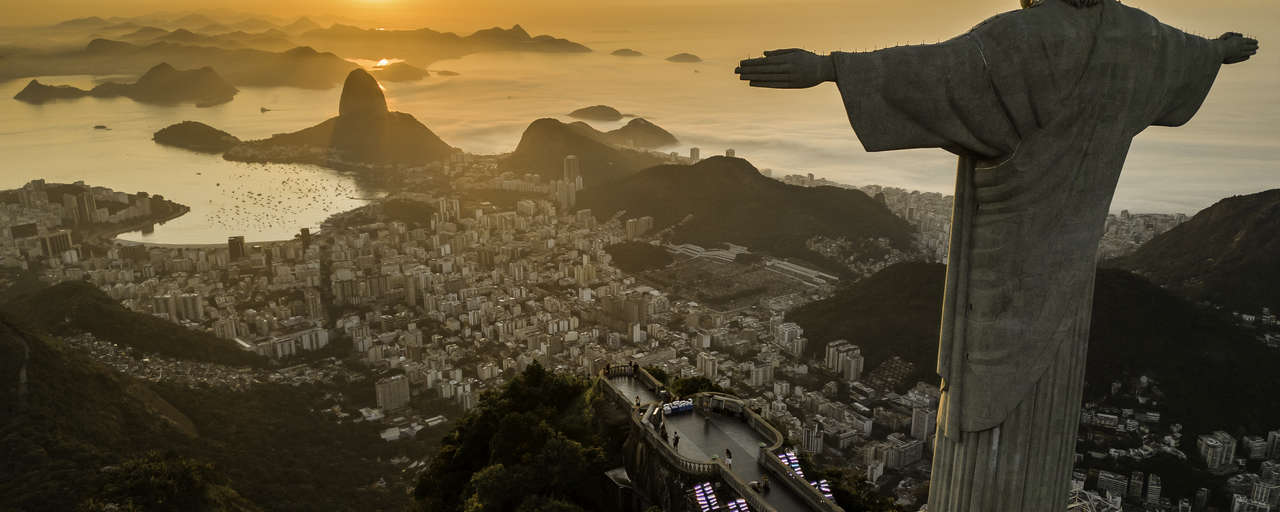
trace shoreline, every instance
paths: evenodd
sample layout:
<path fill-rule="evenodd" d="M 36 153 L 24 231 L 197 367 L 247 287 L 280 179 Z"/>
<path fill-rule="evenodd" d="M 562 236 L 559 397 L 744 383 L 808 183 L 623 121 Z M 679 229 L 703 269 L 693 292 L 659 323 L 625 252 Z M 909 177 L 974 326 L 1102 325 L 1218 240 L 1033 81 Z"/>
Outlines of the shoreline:
<path fill-rule="evenodd" d="M 113 238 L 109 241 L 114 245 L 133 246 L 140 246 L 169 249 L 209 249 L 222 247 L 226 247 L 226 242 L 218 243 L 175 243 L 143 242 L 128 240 L 117 238 Z M 246 240 L 245 245 L 269 245 L 293 242 L 294 239 L 286 240 L 254 241 Z M 314 236 L 319 233 L 313 233 Z"/>

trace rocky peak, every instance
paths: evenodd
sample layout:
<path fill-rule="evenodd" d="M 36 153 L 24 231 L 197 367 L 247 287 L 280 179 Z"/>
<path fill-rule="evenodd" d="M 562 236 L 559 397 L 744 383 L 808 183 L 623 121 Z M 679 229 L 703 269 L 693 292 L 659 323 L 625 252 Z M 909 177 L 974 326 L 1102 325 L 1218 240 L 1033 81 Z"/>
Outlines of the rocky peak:
<path fill-rule="evenodd" d="M 377 80 L 364 69 L 359 68 L 350 72 L 344 84 L 339 107 L 339 115 L 344 117 L 377 114 L 386 114 L 388 109 L 384 94 Z"/>

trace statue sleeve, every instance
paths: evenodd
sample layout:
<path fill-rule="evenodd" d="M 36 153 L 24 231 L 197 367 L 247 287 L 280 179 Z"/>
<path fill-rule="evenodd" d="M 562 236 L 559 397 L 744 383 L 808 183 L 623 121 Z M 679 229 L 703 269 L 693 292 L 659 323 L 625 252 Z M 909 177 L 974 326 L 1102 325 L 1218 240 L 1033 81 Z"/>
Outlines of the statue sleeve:
<path fill-rule="evenodd" d="M 1018 145 L 1018 135 L 992 83 L 979 41 L 967 34 L 939 44 L 895 47 L 872 52 L 833 52 L 838 86 L 852 127 L 867 151 L 879 151 L 920 148 L 942 148 L 957 153 L 966 153 L 987 158 L 997 158 L 1008 154 Z"/>
<path fill-rule="evenodd" d="M 1153 81 L 1157 94 L 1151 94 L 1148 98 L 1158 98 L 1149 110 L 1154 114 L 1150 124 L 1160 126 L 1181 126 L 1191 119 L 1205 100 L 1222 64 L 1222 56 L 1211 40 L 1183 32 L 1167 25 L 1160 24 L 1158 28 L 1159 36 L 1158 54 Z"/>

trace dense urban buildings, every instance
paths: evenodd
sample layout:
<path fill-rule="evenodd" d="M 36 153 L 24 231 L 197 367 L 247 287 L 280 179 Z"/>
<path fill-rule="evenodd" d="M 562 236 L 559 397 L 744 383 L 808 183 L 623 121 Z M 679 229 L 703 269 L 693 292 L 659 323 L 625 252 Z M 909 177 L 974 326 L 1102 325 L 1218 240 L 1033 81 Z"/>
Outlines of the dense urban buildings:
<path fill-rule="evenodd" d="M 577 157 L 564 158 L 562 175 L 548 183 L 499 171 L 491 159 L 465 155 L 447 165 L 449 172 L 466 173 L 456 194 L 397 193 L 385 199 L 423 212 L 410 218 L 371 214 L 373 206 L 331 217 L 318 233 L 307 229 L 289 241 L 252 241 L 232 233 L 224 245 L 170 247 L 96 241 L 90 251 L 76 244 L 85 219 L 145 217 L 146 194 L 124 195 L 76 183 L 53 202 L 46 185 L 36 181 L 19 191 L 20 203 L 5 205 L 8 263 L 40 262 L 40 275 L 48 281 L 89 281 L 125 307 L 233 342 L 243 350 L 289 365 L 319 354 L 357 361 L 371 375 L 374 401 L 358 412 L 366 421 L 384 422 L 383 439 L 394 441 L 446 420 L 439 410 L 417 409 L 423 399 L 465 411 L 475 407 L 483 394 L 535 362 L 555 371 L 592 376 L 609 365 L 636 364 L 678 378 L 702 378 L 741 397 L 813 460 L 851 469 L 866 483 L 906 507 L 917 506 L 928 481 L 940 391 L 934 384 L 905 380 L 915 369 L 898 356 L 870 366 L 857 339 L 810 339 L 802 325 L 784 320 L 788 310 L 832 293 L 839 277 L 790 261 L 764 256 L 761 265 L 792 284 L 792 291 L 761 295 L 744 306 L 715 306 L 688 299 L 616 267 L 608 248 L 627 242 L 651 244 L 672 255 L 676 263 L 731 268 L 752 251 L 746 247 L 711 248 L 663 243 L 651 217 L 598 218 L 573 206 L 583 178 Z M 1126 509 L 1193 510 L 1212 497 L 1171 487 L 1165 473 L 1121 469 L 1163 456 L 1229 479 L 1233 510 L 1274 510 L 1280 497 L 1280 430 L 1236 436 L 1225 432 L 1186 433 L 1163 417 L 1160 408 L 1085 404 L 1079 428 L 1090 441 L 1077 455 L 1075 500 Z M 866 189 L 918 228 L 922 247 L 945 248 L 949 197 L 872 186 Z M 1140 242 L 1182 221 L 1181 217 L 1131 215 L 1124 211 L 1107 226 L 1121 239 Z M 104 347 L 93 352 L 124 371 L 155 376 L 155 363 L 135 363 Z M 222 368 L 183 371 L 243 387 L 253 379 Z M 476 199 L 491 191 L 516 192 L 520 197 L 503 205 Z M 1196 435 L 1194 455 L 1177 449 L 1183 435 Z M 323 376 L 329 358 L 308 364 Z"/>

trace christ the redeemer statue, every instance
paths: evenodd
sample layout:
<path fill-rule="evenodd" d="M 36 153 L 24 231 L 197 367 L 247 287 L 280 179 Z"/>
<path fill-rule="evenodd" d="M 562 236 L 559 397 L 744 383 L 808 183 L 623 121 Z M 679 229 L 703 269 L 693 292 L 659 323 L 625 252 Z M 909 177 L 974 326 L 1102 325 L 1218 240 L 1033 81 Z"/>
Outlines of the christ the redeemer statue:
<path fill-rule="evenodd" d="M 1097 249 L 1116 185 L 1132 139 L 1149 126 L 1179 126 L 1189 121 L 1205 99 L 1221 65 L 1245 61 L 1258 50 L 1257 41 L 1231 32 L 1211 41 L 1164 25 L 1144 12 L 1110 0 L 1023 0 L 1023 8 L 991 18 L 962 36 L 937 44 L 822 56 L 796 49 L 765 52 L 765 57 L 745 60 L 735 72 L 756 87 L 803 88 L 836 81 L 854 131 L 867 151 L 941 147 L 960 156 L 938 362 L 943 382 L 929 502 L 930 512 L 1062 511 L 1066 507 L 1081 403 Z"/>

